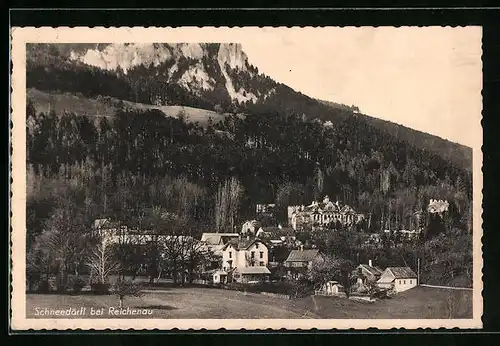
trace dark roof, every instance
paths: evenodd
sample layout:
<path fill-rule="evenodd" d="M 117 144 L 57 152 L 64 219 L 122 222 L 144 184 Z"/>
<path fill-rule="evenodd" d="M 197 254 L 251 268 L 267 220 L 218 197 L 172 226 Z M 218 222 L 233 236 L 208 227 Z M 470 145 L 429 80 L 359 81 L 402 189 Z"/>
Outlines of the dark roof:
<path fill-rule="evenodd" d="M 293 228 L 289 227 L 277 227 L 271 226 L 273 227 L 261 227 L 265 235 L 270 237 L 277 236 L 291 235 L 295 234 L 295 230 Z"/>
<path fill-rule="evenodd" d="M 362 267 L 373 275 L 377 276 L 381 275 L 383 271 L 380 268 L 367 265 L 368 264 L 361 264 L 358 266 Z"/>
<path fill-rule="evenodd" d="M 240 235 L 236 233 L 203 233 L 201 239 L 201 241 L 205 242 L 212 245 L 226 244 L 228 240 L 236 238 Z"/>
<path fill-rule="evenodd" d="M 223 248 L 223 250 L 227 248 L 230 244 L 231 245 L 237 250 L 244 250 L 249 248 L 253 243 L 258 242 L 263 244 L 263 243 L 255 239 L 231 239 Z"/>
<path fill-rule="evenodd" d="M 396 279 L 403 278 L 411 278 L 415 277 L 416 279 L 417 275 L 408 267 L 389 267 L 386 269 L 390 270 L 395 277 Z"/>
<path fill-rule="evenodd" d="M 307 249 L 305 250 L 292 250 L 289 255 L 286 261 L 288 262 L 292 262 L 296 261 L 298 262 L 311 261 L 315 259 L 319 254 L 319 250 L 317 249 Z"/>

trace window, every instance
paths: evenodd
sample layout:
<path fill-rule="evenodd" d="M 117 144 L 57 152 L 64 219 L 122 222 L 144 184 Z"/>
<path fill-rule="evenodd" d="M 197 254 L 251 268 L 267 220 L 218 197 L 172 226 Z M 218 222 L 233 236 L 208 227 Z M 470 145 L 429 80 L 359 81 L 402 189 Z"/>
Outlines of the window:
<path fill-rule="evenodd" d="M 260 244 L 256 243 L 256 249 L 260 248 L 259 247 L 259 245 Z"/>
<path fill-rule="evenodd" d="M 409 284 L 412 284 L 412 280 L 411 281 L 410 279 Z"/>
<path fill-rule="evenodd" d="M 406 284 L 406 280 L 405 281 L 404 279 L 403 284 Z"/>
<path fill-rule="evenodd" d="M 260 253 L 260 257 L 262 260 L 264 252 L 262 250 Z"/>
<path fill-rule="evenodd" d="M 251 258 L 255 258 L 255 253 L 253 250 L 251 253 Z"/>
<path fill-rule="evenodd" d="M 251 265 L 253 268 L 255 266 L 255 262 L 252 262 Z"/>
<path fill-rule="evenodd" d="M 229 252 L 229 258 L 232 258 L 232 252 Z"/>
<path fill-rule="evenodd" d="M 264 262 L 261 261 L 259 264 L 260 266 L 264 266 L 265 265 Z"/>

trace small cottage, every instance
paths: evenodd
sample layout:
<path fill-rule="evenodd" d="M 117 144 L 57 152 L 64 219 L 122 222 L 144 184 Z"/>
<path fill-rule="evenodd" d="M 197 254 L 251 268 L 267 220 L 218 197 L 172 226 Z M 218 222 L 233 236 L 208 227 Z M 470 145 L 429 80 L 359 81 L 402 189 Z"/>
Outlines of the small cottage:
<path fill-rule="evenodd" d="M 397 292 L 402 292 L 417 286 L 417 275 L 408 267 L 388 267 L 382 274 L 380 278 L 377 282 L 377 286 L 381 288 L 392 289 Z"/>
<path fill-rule="evenodd" d="M 314 261 L 321 261 L 323 258 L 318 249 L 305 249 L 301 246 L 299 250 L 292 250 L 288 256 L 285 262 L 285 266 L 287 269 L 287 273 L 289 277 L 298 278 L 306 275 L 308 269 L 310 269 Z"/>
<path fill-rule="evenodd" d="M 223 284 L 227 283 L 227 279 L 228 273 L 223 270 L 216 270 L 213 274 L 213 283 L 217 284 L 221 283 Z"/>
<path fill-rule="evenodd" d="M 360 284 L 365 284 L 368 282 L 374 282 L 378 280 L 381 276 L 383 272 L 384 271 L 380 268 L 372 265 L 372 261 L 370 260 L 369 259 L 368 264 L 359 264 L 355 271 L 354 275 L 357 279 L 357 283 Z"/>

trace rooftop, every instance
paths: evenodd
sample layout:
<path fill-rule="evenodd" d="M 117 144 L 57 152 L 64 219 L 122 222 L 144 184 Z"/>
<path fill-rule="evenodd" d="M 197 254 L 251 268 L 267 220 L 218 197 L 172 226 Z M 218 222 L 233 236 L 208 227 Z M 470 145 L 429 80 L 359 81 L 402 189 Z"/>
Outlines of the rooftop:
<path fill-rule="evenodd" d="M 382 274 L 383 270 L 377 267 L 375 267 L 365 264 L 361 264 L 357 267 L 361 267 L 363 268 L 372 274 L 376 276 L 378 276 Z"/>
<path fill-rule="evenodd" d="M 271 273 L 267 267 L 263 266 L 256 266 L 254 267 L 246 267 L 238 268 L 237 270 L 242 274 L 271 274 Z"/>
<path fill-rule="evenodd" d="M 389 267 L 385 270 L 388 271 L 395 277 L 392 279 L 384 278 L 384 275 L 380 280 L 379 278 L 379 282 L 385 283 L 394 281 L 394 279 L 405 279 L 408 278 L 415 278 L 418 276 L 408 267 Z"/>
<path fill-rule="evenodd" d="M 239 234 L 235 233 L 203 233 L 201 239 L 201 241 L 211 245 L 218 245 L 225 244 L 231 239 L 239 237 Z"/>
<path fill-rule="evenodd" d="M 298 262 L 311 261 L 315 259 L 319 254 L 319 250 L 317 249 L 307 249 L 305 250 L 292 250 L 289 255 L 286 261 L 289 262 L 294 262 L 294 261 Z"/>
<path fill-rule="evenodd" d="M 228 246 L 230 245 L 239 251 L 240 250 L 245 250 L 249 248 L 253 243 L 257 242 L 260 244 L 264 244 L 260 241 L 255 239 L 231 239 L 224 247 L 224 249 Z"/>

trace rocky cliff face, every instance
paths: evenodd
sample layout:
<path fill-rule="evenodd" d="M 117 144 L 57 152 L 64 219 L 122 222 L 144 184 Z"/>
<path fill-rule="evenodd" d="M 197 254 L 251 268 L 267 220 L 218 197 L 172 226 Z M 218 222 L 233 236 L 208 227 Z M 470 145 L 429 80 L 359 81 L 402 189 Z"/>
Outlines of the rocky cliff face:
<path fill-rule="evenodd" d="M 226 62 L 230 68 L 235 69 L 243 70 L 247 70 L 248 63 L 248 59 L 247 55 L 243 52 L 241 44 L 229 43 L 222 43 L 219 48 L 218 55 L 218 60 L 223 66 Z"/>
<path fill-rule="evenodd" d="M 222 81 L 230 100 L 240 102 L 256 102 L 260 93 L 265 96 L 266 92 L 252 93 L 234 79 L 234 75 L 248 74 L 248 78 L 255 77 L 253 72 L 248 69 L 249 65 L 247 56 L 243 50 L 241 44 L 233 43 L 210 44 L 206 43 L 176 43 L 172 44 L 110 44 L 106 46 L 98 45 L 94 48 L 81 51 L 71 51 L 69 59 L 106 70 L 115 70 L 119 68 L 126 74 L 132 69 L 141 65 L 148 67 L 152 66 L 157 67 L 164 63 L 168 63 L 170 68 L 157 78 L 171 84 L 177 84 L 186 90 L 196 94 L 205 91 L 213 91 L 217 86 L 217 81 Z M 212 66 L 218 64 L 217 69 Z"/>

